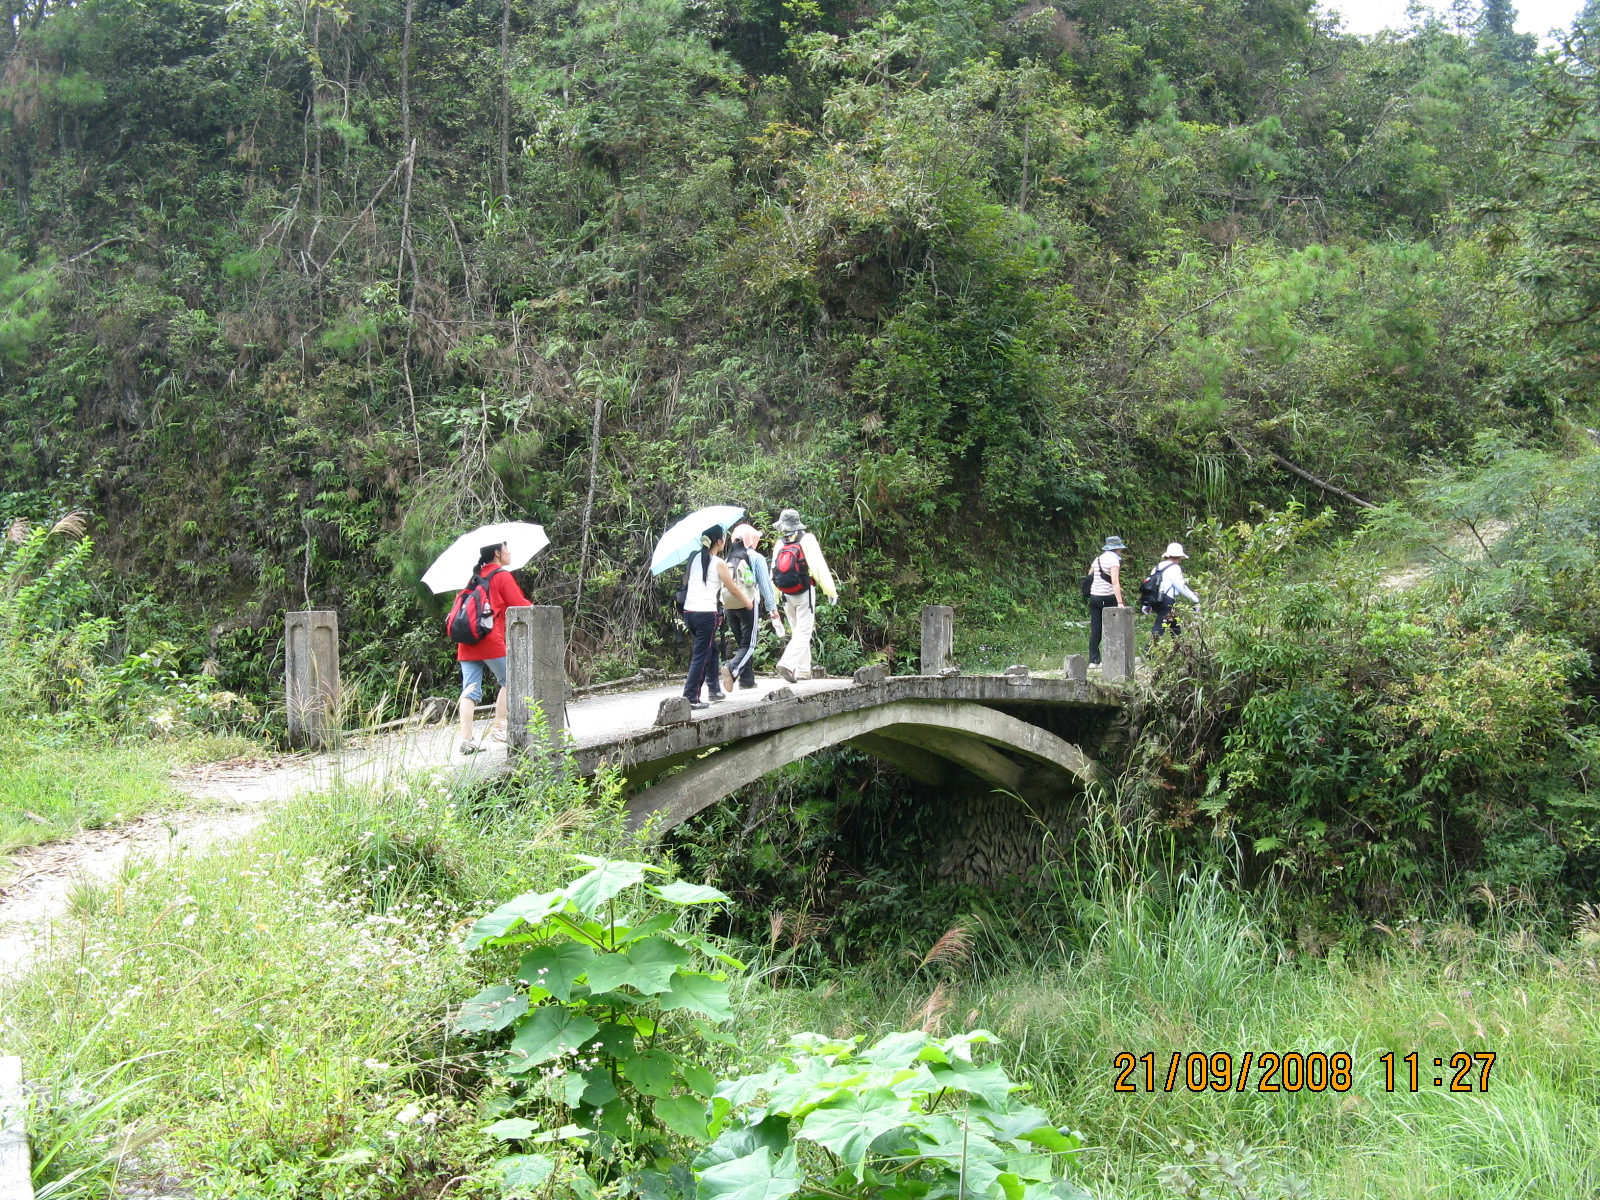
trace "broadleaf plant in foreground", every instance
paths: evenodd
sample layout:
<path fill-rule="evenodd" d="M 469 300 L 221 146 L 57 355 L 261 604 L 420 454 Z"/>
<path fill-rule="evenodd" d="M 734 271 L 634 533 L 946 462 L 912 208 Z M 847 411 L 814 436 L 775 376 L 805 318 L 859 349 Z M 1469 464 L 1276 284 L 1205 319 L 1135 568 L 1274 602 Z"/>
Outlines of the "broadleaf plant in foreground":
<path fill-rule="evenodd" d="M 998 1062 L 976 1063 L 972 1048 L 996 1040 L 981 1030 L 940 1039 L 920 1031 L 891 1033 L 863 1051 L 859 1040 L 800 1033 L 768 1069 L 719 1081 L 701 1058 L 732 1039 L 712 1026 L 733 1017 L 727 973 L 695 965 L 714 962 L 742 971 L 743 967 L 685 921 L 694 906 L 727 902 L 713 887 L 661 880 L 663 869 L 642 863 L 582 858 L 589 871 L 561 890 L 519 896 L 477 921 L 467 939 L 467 950 L 523 947 L 513 983 L 496 983 L 463 1004 L 454 1023 L 459 1034 L 495 1036 L 494 1061 L 502 1088 L 486 1107 L 493 1120 L 483 1132 L 514 1149 L 495 1164 L 507 1197 L 561 1185 L 582 1198 L 606 1190 L 658 1200 L 775 1200 L 797 1194 L 881 1200 L 1072 1200 L 1089 1195 L 1068 1178 L 1082 1141 L 1018 1098 L 1019 1090 Z"/>

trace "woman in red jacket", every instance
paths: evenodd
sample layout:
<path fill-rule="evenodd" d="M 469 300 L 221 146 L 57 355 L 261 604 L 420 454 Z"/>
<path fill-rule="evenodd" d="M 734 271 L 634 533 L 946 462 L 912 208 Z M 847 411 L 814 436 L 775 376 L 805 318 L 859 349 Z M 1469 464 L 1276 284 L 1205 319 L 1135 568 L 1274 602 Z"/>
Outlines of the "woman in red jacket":
<path fill-rule="evenodd" d="M 461 667 L 463 686 L 459 703 L 461 741 L 460 753 L 473 754 L 484 748 L 473 739 L 475 708 L 481 701 L 485 666 L 492 672 L 499 686 L 493 730 L 503 739 L 507 719 L 505 609 L 514 606 L 525 606 L 530 603 L 505 565 L 511 560 L 508 546 L 503 544 L 481 548 L 477 577 L 487 583 L 493 625 L 487 635 L 476 644 L 458 644 L 458 658 Z"/>

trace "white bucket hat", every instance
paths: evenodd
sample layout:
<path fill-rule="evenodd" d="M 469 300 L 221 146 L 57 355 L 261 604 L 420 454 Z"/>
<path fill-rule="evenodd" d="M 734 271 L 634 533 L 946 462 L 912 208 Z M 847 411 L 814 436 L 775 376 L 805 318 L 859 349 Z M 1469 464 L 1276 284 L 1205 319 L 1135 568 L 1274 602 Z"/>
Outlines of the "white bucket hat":
<path fill-rule="evenodd" d="M 1180 559 L 1188 557 L 1185 552 L 1183 546 L 1177 542 L 1168 543 L 1163 557 L 1171 559 Z"/>

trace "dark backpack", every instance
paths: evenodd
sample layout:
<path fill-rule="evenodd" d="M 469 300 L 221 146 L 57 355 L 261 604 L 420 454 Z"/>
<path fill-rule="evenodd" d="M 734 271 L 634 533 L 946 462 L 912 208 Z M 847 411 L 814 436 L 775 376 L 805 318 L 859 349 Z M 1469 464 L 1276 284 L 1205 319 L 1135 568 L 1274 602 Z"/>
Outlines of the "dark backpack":
<path fill-rule="evenodd" d="M 1082 596 L 1086 602 L 1092 598 L 1092 588 L 1096 575 L 1103 575 L 1099 568 L 1099 561 L 1098 556 L 1091 565 L 1091 570 L 1082 578 L 1080 588 Z"/>
<path fill-rule="evenodd" d="M 453 642 L 465 645 L 475 645 L 483 641 L 493 631 L 495 619 L 489 596 L 489 580 L 494 571 L 486 575 L 474 574 L 467 587 L 458 595 L 447 622 L 448 635 Z"/>
<path fill-rule="evenodd" d="M 1162 601 L 1161 596 L 1162 582 L 1166 566 L 1158 564 L 1140 583 L 1139 596 L 1139 604 L 1142 609 L 1155 609 Z"/>
<path fill-rule="evenodd" d="M 683 581 L 674 593 L 674 603 L 675 611 L 681 615 L 684 614 L 689 585 L 689 573 L 698 554 L 692 556 L 686 566 Z"/>
<path fill-rule="evenodd" d="M 771 582 L 779 592 L 788 595 L 796 595 L 806 592 L 811 586 L 811 577 L 804 552 L 798 540 L 792 541 L 785 540 L 779 546 L 775 555 Z"/>

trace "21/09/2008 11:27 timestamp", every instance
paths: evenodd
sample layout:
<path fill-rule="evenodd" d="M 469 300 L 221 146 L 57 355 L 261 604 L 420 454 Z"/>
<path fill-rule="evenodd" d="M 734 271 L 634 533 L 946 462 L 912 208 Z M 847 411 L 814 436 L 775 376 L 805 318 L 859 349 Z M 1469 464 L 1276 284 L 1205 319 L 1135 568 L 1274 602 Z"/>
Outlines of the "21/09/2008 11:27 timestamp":
<path fill-rule="evenodd" d="M 1113 1055 L 1114 1092 L 1171 1091 L 1180 1087 L 1195 1093 L 1256 1090 L 1261 1092 L 1348 1091 L 1353 1083 L 1354 1062 L 1351 1053 L 1246 1052 L 1236 1066 L 1232 1054 L 1174 1051 L 1167 1062 L 1159 1064 L 1153 1052 L 1138 1055 L 1125 1051 Z M 1487 1092 L 1496 1053 L 1460 1051 L 1431 1059 L 1438 1074 L 1430 1076 L 1426 1071 L 1427 1062 L 1415 1052 L 1399 1057 L 1392 1051 L 1376 1057 L 1384 1069 L 1384 1091 L 1421 1091 L 1427 1084 L 1451 1092 Z"/>

